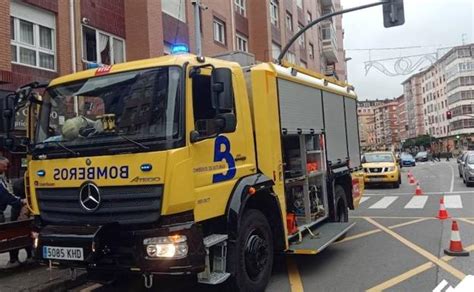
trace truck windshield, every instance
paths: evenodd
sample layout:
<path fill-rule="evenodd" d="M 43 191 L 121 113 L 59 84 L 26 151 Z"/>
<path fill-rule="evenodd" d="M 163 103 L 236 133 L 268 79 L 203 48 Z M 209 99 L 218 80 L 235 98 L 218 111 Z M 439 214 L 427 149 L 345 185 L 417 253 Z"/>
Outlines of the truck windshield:
<path fill-rule="evenodd" d="M 152 144 L 161 141 L 179 140 L 182 135 L 180 128 L 183 103 L 180 97 L 181 69 L 177 67 L 160 67 L 151 69 L 131 71 L 95 77 L 49 88 L 44 95 L 36 135 L 36 149 L 45 149 L 51 147 L 58 148 L 58 144 L 68 147 L 79 149 L 91 145 L 112 145 L 119 147 L 123 145 L 134 145 L 135 141 Z"/>

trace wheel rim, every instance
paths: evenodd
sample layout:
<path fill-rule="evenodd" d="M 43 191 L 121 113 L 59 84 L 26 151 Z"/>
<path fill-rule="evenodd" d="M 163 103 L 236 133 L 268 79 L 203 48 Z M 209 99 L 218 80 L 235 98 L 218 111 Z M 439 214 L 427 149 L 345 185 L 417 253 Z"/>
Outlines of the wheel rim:
<path fill-rule="evenodd" d="M 268 250 L 268 243 L 264 237 L 259 230 L 254 230 L 250 232 L 246 242 L 245 249 L 245 265 L 248 276 L 253 280 L 259 277 L 265 269 L 267 264 L 269 255 Z"/>

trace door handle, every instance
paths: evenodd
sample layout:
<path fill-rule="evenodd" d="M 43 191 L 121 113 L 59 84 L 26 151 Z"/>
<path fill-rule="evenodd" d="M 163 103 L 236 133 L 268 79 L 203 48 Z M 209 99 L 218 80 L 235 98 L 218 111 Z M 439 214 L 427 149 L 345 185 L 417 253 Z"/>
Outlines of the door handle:
<path fill-rule="evenodd" d="M 246 160 L 246 156 L 241 156 L 239 153 L 234 160 L 237 161 L 245 161 Z"/>

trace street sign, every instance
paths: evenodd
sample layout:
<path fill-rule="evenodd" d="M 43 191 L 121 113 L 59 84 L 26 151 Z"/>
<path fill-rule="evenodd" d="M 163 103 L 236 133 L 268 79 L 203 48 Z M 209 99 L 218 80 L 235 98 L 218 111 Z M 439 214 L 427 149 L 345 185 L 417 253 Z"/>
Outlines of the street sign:
<path fill-rule="evenodd" d="M 388 0 L 387 4 L 383 4 L 383 11 L 384 25 L 386 28 L 396 26 L 403 25 L 405 21 L 404 14 L 404 9 L 403 0 Z"/>

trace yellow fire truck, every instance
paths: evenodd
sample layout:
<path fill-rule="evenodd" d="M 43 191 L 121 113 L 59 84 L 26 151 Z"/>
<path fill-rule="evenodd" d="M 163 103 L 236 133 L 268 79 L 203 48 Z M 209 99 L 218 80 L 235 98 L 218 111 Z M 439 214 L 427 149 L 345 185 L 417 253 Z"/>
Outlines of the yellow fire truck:
<path fill-rule="evenodd" d="M 37 258 L 41 261 L 77 268 L 85 268 L 91 273 L 115 272 L 144 274 L 146 286 L 151 286 L 154 274 L 195 275 L 200 283 L 215 284 L 227 281 L 243 291 L 262 291 L 270 279 L 274 253 L 316 254 L 346 233 L 354 225 L 348 219 L 348 210 L 357 206 L 361 193 L 358 179 L 351 176 L 360 166 L 360 156 L 355 94 L 351 86 L 303 69 L 267 63 L 245 66 L 234 61 L 182 54 L 101 67 L 61 77 L 50 82 L 41 96 L 32 90 L 40 85 L 35 83 L 20 89 L 3 112 L 8 124 L 13 124 L 13 108 L 26 106 L 30 111 L 29 157 L 27 177 L 28 199 L 38 234 L 34 241 Z M 12 148 L 16 142 L 13 136 L 4 141 Z"/>

